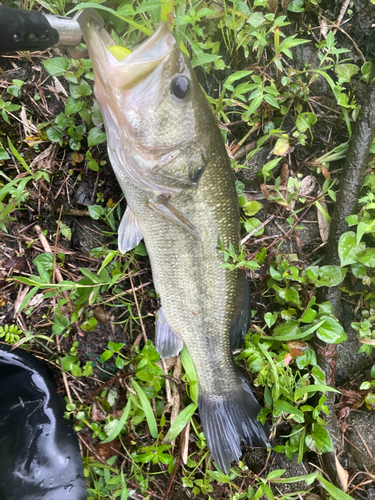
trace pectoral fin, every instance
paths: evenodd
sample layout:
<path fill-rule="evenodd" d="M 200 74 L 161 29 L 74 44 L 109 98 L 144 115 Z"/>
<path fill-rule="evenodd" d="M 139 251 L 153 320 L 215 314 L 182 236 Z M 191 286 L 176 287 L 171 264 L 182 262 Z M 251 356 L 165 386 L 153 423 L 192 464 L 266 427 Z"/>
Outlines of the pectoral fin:
<path fill-rule="evenodd" d="M 143 237 L 141 229 L 138 220 L 136 216 L 129 206 L 127 206 L 125 213 L 121 221 L 118 231 L 118 246 L 120 251 L 124 254 L 130 250 L 137 246 Z"/>
<path fill-rule="evenodd" d="M 183 346 L 183 341 L 181 337 L 173 330 L 167 322 L 164 316 L 163 312 L 161 308 L 157 311 L 156 324 L 156 340 L 155 345 L 156 351 L 160 353 L 162 359 L 166 359 L 170 357 L 178 355 L 181 350 Z"/>
<path fill-rule="evenodd" d="M 157 212 L 164 217 L 182 227 L 200 241 L 202 240 L 200 233 L 198 231 L 194 225 L 180 209 L 172 203 L 166 198 L 160 195 L 159 199 L 159 203 L 148 203 L 148 206 Z"/>

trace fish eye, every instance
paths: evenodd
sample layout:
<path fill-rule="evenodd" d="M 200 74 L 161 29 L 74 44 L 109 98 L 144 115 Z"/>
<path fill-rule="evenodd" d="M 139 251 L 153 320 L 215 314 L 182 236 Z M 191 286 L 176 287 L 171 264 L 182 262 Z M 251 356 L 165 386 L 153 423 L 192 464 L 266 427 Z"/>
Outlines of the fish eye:
<path fill-rule="evenodd" d="M 172 80 L 171 87 L 171 93 L 176 97 L 179 99 L 183 99 L 189 94 L 190 88 L 190 84 L 189 79 L 184 76 L 177 76 Z"/>

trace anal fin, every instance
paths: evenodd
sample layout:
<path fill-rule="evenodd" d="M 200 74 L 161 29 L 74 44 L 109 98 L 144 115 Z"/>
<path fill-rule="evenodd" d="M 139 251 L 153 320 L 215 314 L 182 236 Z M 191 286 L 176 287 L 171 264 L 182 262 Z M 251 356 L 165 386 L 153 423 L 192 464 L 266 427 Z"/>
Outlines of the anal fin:
<path fill-rule="evenodd" d="M 163 312 L 161 308 L 157 311 L 156 324 L 156 340 L 155 345 L 156 351 L 160 353 L 162 359 L 166 359 L 179 354 L 183 346 L 183 341 L 181 337 L 173 330 L 167 322 L 164 316 Z"/>
<path fill-rule="evenodd" d="M 121 221 L 118 231 L 118 245 L 120 252 L 124 254 L 130 250 L 137 246 L 143 237 L 141 229 L 137 218 L 135 214 L 128 205 L 126 209 L 125 213 Z"/>
<path fill-rule="evenodd" d="M 176 223 L 182 227 L 191 234 L 198 240 L 201 241 L 201 236 L 198 230 L 185 214 L 175 205 L 166 198 L 164 196 L 160 196 L 157 204 L 149 201 L 148 206 L 158 213 L 172 222 Z"/>

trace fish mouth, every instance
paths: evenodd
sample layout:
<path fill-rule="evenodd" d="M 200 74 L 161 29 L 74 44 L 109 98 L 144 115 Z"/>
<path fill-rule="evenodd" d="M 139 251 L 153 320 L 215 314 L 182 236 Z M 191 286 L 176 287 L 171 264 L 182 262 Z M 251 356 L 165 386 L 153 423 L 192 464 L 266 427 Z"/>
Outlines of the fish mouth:
<path fill-rule="evenodd" d="M 89 51 L 90 58 L 98 75 L 103 84 L 109 80 L 112 86 L 118 89 L 127 90 L 133 88 L 153 72 L 161 63 L 169 58 L 175 48 L 176 42 L 168 27 L 168 25 L 164 20 L 160 23 L 156 31 L 147 39 L 137 47 L 137 49 L 120 62 L 107 48 L 117 45 L 112 38 L 104 28 L 100 29 L 100 23 L 98 23 L 98 15 L 96 11 L 89 8 L 84 11 L 85 14 L 78 19 Z"/>

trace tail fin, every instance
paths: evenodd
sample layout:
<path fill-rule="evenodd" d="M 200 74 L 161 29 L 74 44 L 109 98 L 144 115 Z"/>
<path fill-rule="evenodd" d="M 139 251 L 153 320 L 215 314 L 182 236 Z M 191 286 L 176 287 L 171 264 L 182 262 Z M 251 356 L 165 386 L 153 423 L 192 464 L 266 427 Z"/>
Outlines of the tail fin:
<path fill-rule="evenodd" d="M 222 395 L 200 394 L 198 400 L 199 411 L 204 433 L 214 461 L 223 472 L 229 473 L 232 460 L 238 461 L 241 456 L 240 440 L 251 446 L 265 447 L 268 442 L 269 429 L 268 424 L 264 426 L 256 420 L 260 410 L 260 406 L 246 381 L 242 379 L 242 386 L 235 392 Z"/>

